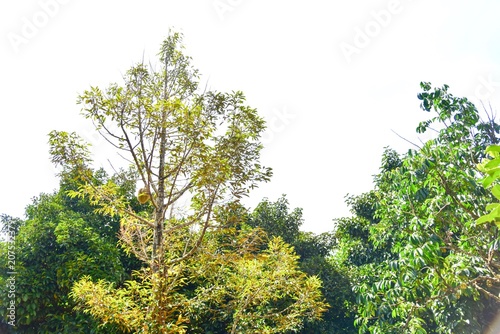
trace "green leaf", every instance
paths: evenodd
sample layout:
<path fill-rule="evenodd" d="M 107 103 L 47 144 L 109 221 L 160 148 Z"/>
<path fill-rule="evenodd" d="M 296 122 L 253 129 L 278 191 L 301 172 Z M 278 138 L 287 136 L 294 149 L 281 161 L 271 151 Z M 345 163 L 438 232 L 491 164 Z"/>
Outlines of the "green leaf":
<path fill-rule="evenodd" d="M 499 166 L 500 164 L 500 160 L 499 158 L 495 158 L 495 159 L 489 161 L 484 167 L 484 168 L 489 169 L 491 169 Z"/>
<path fill-rule="evenodd" d="M 489 211 L 493 210 L 499 206 L 500 204 L 500 203 L 490 203 L 492 204 L 488 204 L 486 207 L 486 210 Z"/>
<path fill-rule="evenodd" d="M 476 220 L 477 225 L 478 224 L 482 224 L 494 221 L 495 220 L 495 216 L 490 213 L 482 216 Z"/>
<path fill-rule="evenodd" d="M 493 152 L 497 152 L 500 153 L 500 145 L 491 145 L 487 147 L 485 151 L 487 153 Z"/>
<path fill-rule="evenodd" d="M 491 191 L 492 191 L 493 195 L 499 200 L 500 200 L 500 184 L 499 186 L 498 184 L 494 186 Z"/>

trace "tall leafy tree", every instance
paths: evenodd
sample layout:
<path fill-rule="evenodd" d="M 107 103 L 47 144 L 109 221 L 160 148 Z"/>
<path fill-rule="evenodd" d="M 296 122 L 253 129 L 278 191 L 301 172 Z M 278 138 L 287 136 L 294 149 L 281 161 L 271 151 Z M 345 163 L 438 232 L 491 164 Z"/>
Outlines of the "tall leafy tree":
<path fill-rule="evenodd" d="M 373 203 L 375 220 L 369 223 L 363 233 L 375 250 L 387 250 L 384 254 L 352 264 L 355 288 L 358 296 L 358 316 L 356 322 L 361 332 L 390 333 L 481 333 L 487 330 L 489 324 L 495 316 L 500 305 L 498 276 L 500 267 L 498 248 L 498 228 L 493 224 L 479 225 L 475 222 L 485 211 L 486 204 L 492 201 L 492 197 L 481 185 L 476 165 L 484 156 L 485 149 L 489 144 L 496 143 L 499 127 L 492 119 L 482 121 L 475 106 L 464 98 L 457 98 L 448 92 L 448 86 L 433 89 L 429 83 L 422 83 L 421 105 L 424 110 L 435 113 L 433 117 L 418 126 L 417 132 L 434 131 L 436 136 L 417 150 L 410 150 L 406 155 L 397 156 L 391 151 L 386 152 L 382 170 L 376 177 Z"/>
<path fill-rule="evenodd" d="M 239 198 L 260 182 L 270 179 L 271 171 L 259 164 L 260 145 L 259 138 L 265 126 L 255 109 L 247 107 L 242 92 L 225 93 L 198 91 L 198 72 L 190 64 L 191 59 L 183 53 L 182 36 L 172 32 L 164 42 L 159 53 L 161 69 L 157 71 L 142 64 L 132 67 L 125 75 L 123 85 L 113 84 L 104 91 L 94 86 L 79 97 L 85 116 L 91 119 L 105 139 L 129 161 L 138 178 L 129 180 L 137 183 L 139 189 L 137 199 L 142 205 L 135 209 L 113 180 L 101 185 L 86 184 L 70 194 L 76 198 L 88 198 L 91 203 L 100 207 L 99 212 L 120 217 L 120 243 L 125 251 L 141 260 L 144 265 L 122 287 L 104 279 L 96 281 L 90 274 L 75 284 L 71 294 L 81 309 L 106 323 L 114 323 L 126 332 L 158 333 L 185 332 L 189 329 L 190 308 L 197 299 L 190 287 L 201 273 L 195 270 L 196 264 L 203 260 L 203 246 L 209 235 L 228 227 L 217 218 L 219 213 L 238 205 Z M 297 284 L 309 284 L 309 296 L 287 294 L 286 286 L 276 286 L 271 299 L 288 297 L 299 299 L 282 308 L 265 308 L 247 314 L 248 307 L 231 307 L 231 331 L 248 332 L 260 327 L 249 326 L 262 320 L 267 332 L 273 332 L 272 324 L 280 323 L 280 328 L 293 329 L 300 325 L 305 314 L 318 315 L 322 313 L 320 282 L 316 277 L 307 278 L 295 269 L 293 255 L 286 260 L 287 248 L 278 242 L 271 252 L 284 252 L 283 265 L 291 280 L 296 275 Z M 79 178 L 85 179 L 90 161 L 87 148 L 75 135 L 54 131 L 51 135 L 51 149 L 53 160 L 65 169 L 80 170 Z M 244 256 L 233 269 L 219 268 L 230 292 L 232 270 L 247 270 L 246 264 L 249 256 L 254 258 L 248 264 L 260 266 L 264 273 L 263 279 L 272 274 L 266 261 L 273 256 L 266 254 Z M 232 306 L 249 299 L 249 295 L 228 292 L 229 299 L 234 299 Z M 234 281 L 235 289 L 240 288 L 239 283 Z"/>
<path fill-rule="evenodd" d="M 157 332 L 182 330 L 183 299 L 173 292 L 183 284 L 173 272 L 186 260 L 195 254 L 209 229 L 214 228 L 212 216 L 217 206 L 240 197 L 259 182 L 267 180 L 271 171 L 257 163 L 261 146 L 258 141 L 265 124 L 255 110 L 244 105 L 243 93 L 198 92 L 198 72 L 190 65 L 190 58 L 183 53 L 180 33 L 171 33 L 162 45 L 159 56 L 162 67 L 158 72 L 140 63 L 126 72 L 123 85 L 113 84 L 104 91 L 94 86 L 79 97 L 85 116 L 93 121 L 103 137 L 128 159 L 137 173 L 139 187 L 138 200 L 148 206 L 140 210 L 134 210 L 127 199 L 117 193 L 117 188 L 113 181 L 99 187 L 88 184 L 71 194 L 75 196 L 86 196 L 94 203 L 100 205 L 103 213 L 121 216 L 120 240 L 125 250 L 143 261 L 147 267 L 137 274 L 137 281 L 126 289 L 132 296 L 122 297 L 140 300 L 137 304 L 139 312 L 130 312 L 130 317 L 118 306 L 114 308 L 112 302 L 104 312 L 90 302 L 96 298 L 120 300 L 120 296 L 111 292 L 97 296 L 97 286 L 79 285 L 75 288 L 75 297 L 88 306 L 88 311 L 106 321 L 110 317 L 127 329 Z M 54 131 L 51 142 L 54 161 L 67 165 L 81 165 L 82 171 L 90 162 L 86 153 L 76 145 L 77 140 L 66 140 L 67 134 Z M 145 289 L 150 292 L 147 299 L 142 293 Z"/>

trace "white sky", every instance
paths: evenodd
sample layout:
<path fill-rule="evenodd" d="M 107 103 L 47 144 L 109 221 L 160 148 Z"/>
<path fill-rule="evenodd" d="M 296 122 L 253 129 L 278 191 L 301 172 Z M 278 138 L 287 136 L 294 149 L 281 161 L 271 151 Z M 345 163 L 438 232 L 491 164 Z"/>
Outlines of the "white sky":
<path fill-rule="evenodd" d="M 346 194 L 358 194 L 372 188 L 372 175 L 377 172 L 383 147 L 390 146 L 403 153 L 411 146 L 397 137 L 391 130 L 418 142 L 414 129 L 428 115 L 419 109 L 419 81 L 430 81 L 435 85 L 449 84 L 454 95 L 489 101 L 496 107 L 500 98 L 500 20 L 500 1 L 362 0 L 358 1 L 226 0 L 185 1 L 177 0 L 118 1 L 74 0 L 1 0 L 0 5 L 0 38 L 1 109 L 0 123 L 1 155 L 0 172 L 3 188 L 0 194 L 0 212 L 22 217 L 32 197 L 57 188 L 56 170 L 49 161 L 47 135 L 53 129 L 77 132 L 94 145 L 96 165 L 110 169 L 106 159 L 118 159 L 106 150 L 106 144 L 80 115 L 76 97 L 91 85 L 106 86 L 112 82 L 120 82 L 122 73 L 144 57 L 152 62 L 170 26 L 184 33 L 186 50 L 210 87 L 220 91 L 243 90 L 249 105 L 258 109 L 269 122 L 262 162 L 275 170 L 273 180 L 253 192 L 246 203 L 252 207 L 264 197 L 274 200 L 286 193 L 292 207 L 303 207 L 305 221 L 304 230 L 319 232 L 331 230 L 333 218 L 349 215 L 343 199 Z M 356 51 L 346 57 L 342 49 Z"/>

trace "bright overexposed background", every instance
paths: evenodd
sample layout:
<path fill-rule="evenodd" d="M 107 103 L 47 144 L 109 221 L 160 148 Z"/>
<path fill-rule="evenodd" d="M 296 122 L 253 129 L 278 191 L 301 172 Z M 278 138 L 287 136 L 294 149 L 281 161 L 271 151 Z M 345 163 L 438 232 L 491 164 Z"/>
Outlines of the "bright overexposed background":
<path fill-rule="evenodd" d="M 468 97 L 475 102 L 491 103 L 495 111 L 500 97 L 500 20 L 500 3 L 493 0 L 465 1 L 413 0 L 306 1 L 282 0 L 148 0 L 144 1 L 50 0 L 0 1 L 0 65 L 1 105 L 0 128 L 1 152 L 0 175 L 3 190 L 0 194 L 0 213 L 23 217 L 25 206 L 40 192 L 51 192 L 58 187 L 58 180 L 48 154 L 47 134 L 52 130 L 76 131 L 92 144 L 96 165 L 109 168 L 108 160 L 118 159 L 81 115 L 75 98 L 91 85 L 104 87 L 113 82 L 120 82 L 122 74 L 132 65 L 144 59 L 155 63 L 160 44 L 171 27 L 183 33 L 187 52 L 203 75 L 202 84 L 219 91 L 242 90 L 249 105 L 256 108 L 268 122 L 269 127 L 264 137 L 263 163 L 275 169 L 272 181 L 253 191 L 245 203 L 253 208 L 264 196 L 274 200 L 286 193 L 292 207 L 303 207 L 305 221 L 304 230 L 319 232 L 332 230 L 332 219 L 350 214 L 343 200 L 347 193 L 358 194 L 371 188 L 373 175 L 377 172 L 383 147 L 390 146 L 403 153 L 412 145 L 397 136 L 393 131 L 412 141 L 419 142 L 414 128 L 429 115 L 420 110 L 417 96 L 420 81 L 429 81 L 436 85 L 448 84 L 455 95 Z"/>

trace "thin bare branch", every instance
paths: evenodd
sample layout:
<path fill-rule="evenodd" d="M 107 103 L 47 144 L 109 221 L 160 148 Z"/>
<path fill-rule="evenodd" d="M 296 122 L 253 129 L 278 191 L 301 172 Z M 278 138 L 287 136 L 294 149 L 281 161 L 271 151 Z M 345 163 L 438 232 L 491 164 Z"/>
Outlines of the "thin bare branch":
<path fill-rule="evenodd" d="M 400 138 L 416 147 L 420 149 L 421 149 L 421 147 L 414 143 L 403 137 L 393 130 L 390 130 Z"/>

